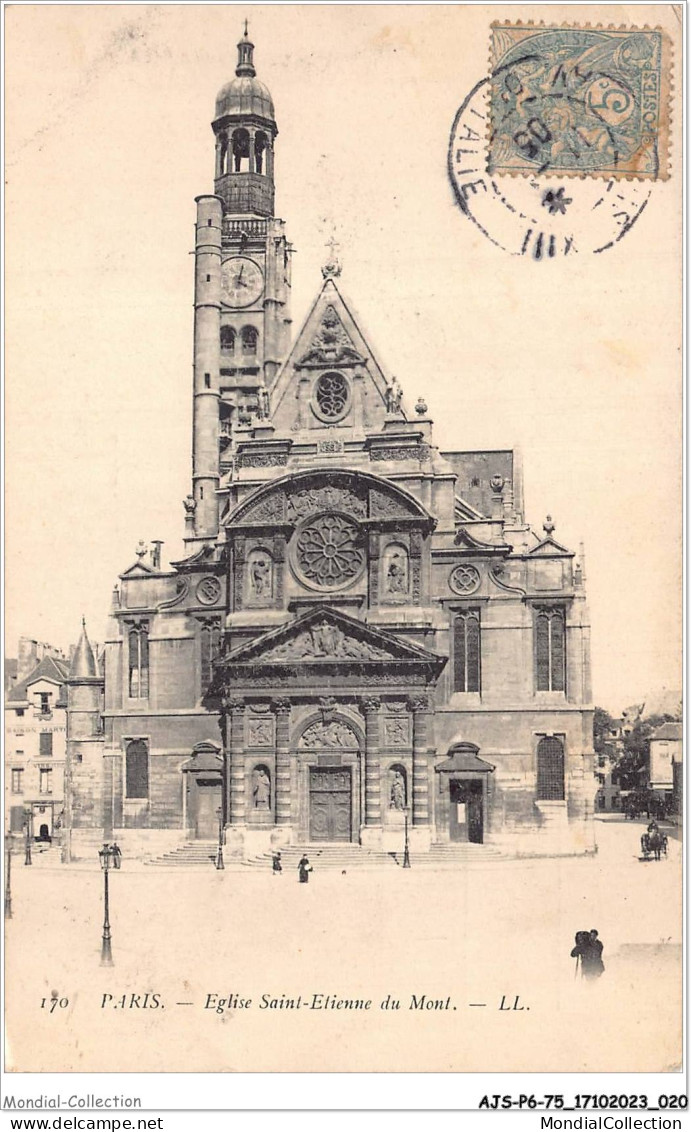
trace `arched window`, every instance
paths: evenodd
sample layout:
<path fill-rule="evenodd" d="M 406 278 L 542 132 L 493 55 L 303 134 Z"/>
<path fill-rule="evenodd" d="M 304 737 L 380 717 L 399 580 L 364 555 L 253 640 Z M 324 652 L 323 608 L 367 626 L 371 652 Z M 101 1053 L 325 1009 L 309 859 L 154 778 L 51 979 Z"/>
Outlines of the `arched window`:
<path fill-rule="evenodd" d="M 329 372 L 321 375 L 316 382 L 314 398 L 314 406 L 318 416 L 325 421 L 338 421 L 346 414 L 350 404 L 350 392 L 348 383 L 343 375 L 338 372 Z"/>
<path fill-rule="evenodd" d="M 537 800 L 564 800 L 565 795 L 564 776 L 564 746 L 560 739 L 553 737 L 544 737 L 538 742 L 537 753 Z"/>
<path fill-rule="evenodd" d="M 564 613 L 562 609 L 551 608 L 538 611 L 535 624 L 536 640 L 536 686 L 538 691 L 565 691 L 565 626 Z"/>
<path fill-rule="evenodd" d="M 258 342 L 258 332 L 253 326 L 247 326 L 242 329 L 241 335 L 242 343 L 242 353 L 245 355 L 256 355 Z"/>
<path fill-rule="evenodd" d="M 149 692 L 149 675 L 148 624 L 142 623 L 130 627 L 128 635 L 129 685 L 129 697 L 134 698 L 148 698 Z"/>
<path fill-rule="evenodd" d="M 255 136 L 255 171 L 260 174 L 263 173 L 265 151 L 267 147 L 268 141 L 266 134 L 260 131 Z"/>
<path fill-rule="evenodd" d="M 149 764 L 147 743 L 143 740 L 134 740 L 127 744 L 125 756 L 125 795 L 126 799 L 147 800 L 149 795 Z"/>
<path fill-rule="evenodd" d="M 221 350 L 227 353 L 232 354 L 235 350 L 235 346 L 236 334 L 234 328 L 227 325 L 221 326 L 220 337 Z"/>
<path fill-rule="evenodd" d="M 206 692 L 213 676 L 213 665 L 219 653 L 221 638 L 221 631 L 218 619 L 210 619 L 202 623 L 200 635 L 200 660 L 201 694 Z"/>
<path fill-rule="evenodd" d="M 453 691 L 458 692 L 480 692 L 480 615 L 478 610 L 465 610 L 455 616 L 453 644 L 454 664 L 453 672 L 454 676 Z"/>
<path fill-rule="evenodd" d="M 233 132 L 232 139 L 233 169 L 236 172 L 244 172 L 249 171 L 250 137 L 248 131 L 242 127 Z"/>

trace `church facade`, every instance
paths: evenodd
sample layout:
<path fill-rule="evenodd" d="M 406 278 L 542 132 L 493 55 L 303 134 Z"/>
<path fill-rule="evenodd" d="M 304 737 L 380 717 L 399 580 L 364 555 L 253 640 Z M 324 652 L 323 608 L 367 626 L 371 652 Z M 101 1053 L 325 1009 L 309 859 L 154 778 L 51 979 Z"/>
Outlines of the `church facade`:
<path fill-rule="evenodd" d="M 513 451 L 439 451 L 424 401 L 408 407 L 398 383 L 383 370 L 339 286 L 340 268 L 334 255 L 323 270 L 323 284 L 301 329 L 293 338 L 290 313 L 291 249 L 283 221 L 274 216 L 274 150 L 278 131 L 271 94 L 257 78 L 248 34 L 239 43 L 237 71 L 215 101 L 215 193 L 198 197 L 196 229 L 192 487 L 185 506 L 185 556 L 164 570 L 158 544 L 141 548 L 115 588 L 103 667 L 97 666 L 85 632 L 73 660 L 68 686 L 65 830 L 67 856 L 77 856 L 102 835 L 117 837 L 126 853 L 153 853 L 179 842 L 223 838 L 227 854 L 247 857 L 281 845 L 347 843 L 390 852 L 399 851 L 406 828 L 412 853 L 460 843 L 495 844 L 516 853 L 590 851 L 594 792 L 588 620 L 582 559 L 557 541 L 551 520 L 536 534 L 525 520 L 520 461 Z"/>

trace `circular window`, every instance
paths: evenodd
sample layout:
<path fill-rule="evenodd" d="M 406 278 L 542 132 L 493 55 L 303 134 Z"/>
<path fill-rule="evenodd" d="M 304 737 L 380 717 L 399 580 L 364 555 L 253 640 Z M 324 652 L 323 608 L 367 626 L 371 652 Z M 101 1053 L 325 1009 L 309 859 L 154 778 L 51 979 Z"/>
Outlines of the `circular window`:
<path fill-rule="evenodd" d="M 350 398 L 350 392 L 348 382 L 342 374 L 333 372 L 323 374 L 318 378 L 315 389 L 314 402 L 314 408 L 317 415 L 325 422 L 334 422 L 340 420 L 348 410 Z"/>
<path fill-rule="evenodd" d="M 478 571 L 473 565 L 459 565 L 452 570 L 449 580 L 450 587 L 459 595 L 465 595 L 473 593 L 479 587 L 481 579 Z"/>
<path fill-rule="evenodd" d="M 365 554 L 358 525 L 347 516 L 331 513 L 318 516 L 310 520 L 301 530 L 297 538 L 295 555 L 298 569 L 308 583 L 324 588 L 335 589 L 349 584 L 360 575 L 365 565 Z"/>

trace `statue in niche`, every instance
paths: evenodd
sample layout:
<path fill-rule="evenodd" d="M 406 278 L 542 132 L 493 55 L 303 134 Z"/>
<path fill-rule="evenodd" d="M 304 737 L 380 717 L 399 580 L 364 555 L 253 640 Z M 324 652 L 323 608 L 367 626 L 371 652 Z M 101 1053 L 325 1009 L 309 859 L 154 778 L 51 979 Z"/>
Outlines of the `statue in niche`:
<path fill-rule="evenodd" d="M 405 595 L 408 591 L 408 558 L 406 550 L 398 545 L 387 548 L 385 556 L 385 593 L 393 595 Z"/>
<path fill-rule="evenodd" d="M 270 779 L 267 770 L 263 767 L 257 767 L 253 773 L 253 790 L 254 808 L 260 810 L 268 810 L 270 807 L 271 795 L 271 788 Z"/>
<path fill-rule="evenodd" d="M 272 597 L 272 560 L 266 551 L 256 551 L 250 556 L 249 567 L 249 579 L 251 596 L 256 599 L 266 599 Z"/>
<path fill-rule="evenodd" d="M 399 769 L 394 769 L 392 773 L 393 775 L 391 783 L 390 796 L 390 808 L 399 811 L 404 811 L 406 807 L 406 791 L 404 773 Z"/>

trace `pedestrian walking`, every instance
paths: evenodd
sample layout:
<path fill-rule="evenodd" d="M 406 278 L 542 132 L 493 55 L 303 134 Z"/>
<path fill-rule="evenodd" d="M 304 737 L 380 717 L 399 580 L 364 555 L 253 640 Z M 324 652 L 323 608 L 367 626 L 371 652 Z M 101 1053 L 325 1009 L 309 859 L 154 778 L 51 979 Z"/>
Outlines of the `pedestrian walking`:
<path fill-rule="evenodd" d="M 579 964 L 582 977 L 589 980 L 599 978 L 604 971 L 604 964 L 602 959 L 603 945 L 599 938 L 599 934 L 596 929 L 592 929 L 588 932 L 577 932 L 575 939 L 576 946 L 572 949 L 571 956 L 576 958 L 576 973 L 578 972 Z"/>
<path fill-rule="evenodd" d="M 282 871 L 281 855 L 280 851 L 277 851 L 272 854 L 272 871 L 274 875 L 280 874 Z"/>
<path fill-rule="evenodd" d="M 299 883 L 308 883 L 309 879 L 309 875 L 313 870 L 306 855 L 303 855 L 298 864 L 299 878 Z"/>

